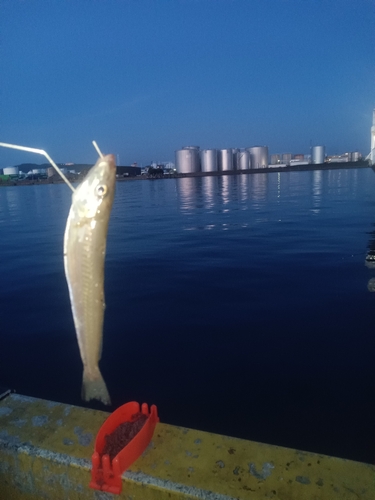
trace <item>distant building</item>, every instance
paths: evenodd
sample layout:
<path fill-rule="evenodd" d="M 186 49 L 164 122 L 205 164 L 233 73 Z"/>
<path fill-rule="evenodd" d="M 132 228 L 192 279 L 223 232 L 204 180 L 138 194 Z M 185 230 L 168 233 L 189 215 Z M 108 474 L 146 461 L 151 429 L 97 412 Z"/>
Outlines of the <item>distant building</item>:
<path fill-rule="evenodd" d="M 327 162 L 332 163 L 354 162 L 361 160 L 362 156 L 358 151 L 354 152 L 347 152 L 340 155 L 332 155 L 327 157 Z"/>
<path fill-rule="evenodd" d="M 272 154 L 271 157 L 271 162 L 270 160 L 271 165 L 276 165 L 281 163 L 281 155 L 279 154 Z"/>
<path fill-rule="evenodd" d="M 290 165 L 290 162 L 292 158 L 292 154 L 290 153 L 283 153 L 282 156 L 281 161 L 283 164 Z"/>
<path fill-rule="evenodd" d="M 117 166 L 116 169 L 116 176 L 119 177 L 134 177 L 140 175 L 141 175 L 141 168 L 137 166 Z"/>
<path fill-rule="evenodd" d="M 304 154 L 293 154 L 292 159 L 295 160 L 300 161 L 304 161 L 305 159 Z"/>

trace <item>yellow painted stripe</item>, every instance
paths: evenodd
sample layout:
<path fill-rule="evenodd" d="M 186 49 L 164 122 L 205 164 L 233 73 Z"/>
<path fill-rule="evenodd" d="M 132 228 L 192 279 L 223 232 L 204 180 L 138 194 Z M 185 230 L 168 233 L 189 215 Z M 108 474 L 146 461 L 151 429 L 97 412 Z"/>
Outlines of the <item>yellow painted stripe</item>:
<path fill-rule="evenodd" d="M 375 500 L 375 467 L 367 464 L 243 440 L 159 423 L 156 428 L 152 442 L 146 451 L 123 476 L 123 492 L 118 498 L 133 500 L 164 499 L 179 500 L 196 499 L 219 500 L 242 499 L 307 500 Z M 88 488 L 95 436 L 108 414 L 104 412 L 12 394 L 0 401 L 0 499 L 65 499 L 69 500 L 82 499 L 108 500 L 116 496 Z"/>

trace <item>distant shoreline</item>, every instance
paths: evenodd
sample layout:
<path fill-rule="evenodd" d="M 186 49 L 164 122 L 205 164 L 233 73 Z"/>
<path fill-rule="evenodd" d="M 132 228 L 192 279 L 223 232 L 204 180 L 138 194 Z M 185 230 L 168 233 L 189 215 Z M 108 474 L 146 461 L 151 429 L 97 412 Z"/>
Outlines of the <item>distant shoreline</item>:
<path fill-rule="evenodd" d="M 361 161 L 353 162 L 327 163 L 319 164 L 296 165 L 282 167 L 272 166 L 263 168 L 240 170 L 217 171 L 211 172 L 179 173 L 157 177 L 151 177 L 147 175 L 142 175 L 131 177 L 121 177 L 117 178 L 118 182 L 142 180 L 148 180 L 178 178 L 189 178 L 196 177 L 236 175 L 287 172 L 302 172 L 300 171 L 330 170 L 360 168 L 369 168 L 370 166 L 366 159 Z M 37 185 L 54 184 L 59 184 L 64 183 L 64 180 L 54 176 L 53 180 L 48 179 L 28 180 L 14 180 L 0 181 L 0 187 Z"/>
<path fill-rule="evenodd" d="M 330 163 L 316 164 L 296 165 L 280 167 L 274 166 L 270 166 L 265 168 L 261 168 L 241 170 L 215 171 L 213 172 L 200 172 L 185 174 L 175 174 L 166 176 L 166 178 L 171 177 L 176 178 L 195 177 L 214 176 L 231 175 L 254 174 L 262 173 L 285 172 L 324 170 L 359 168 L 368 168 L 370 166 L 367 160 L 361 160 L 363 161 L 350 162 Z"/>

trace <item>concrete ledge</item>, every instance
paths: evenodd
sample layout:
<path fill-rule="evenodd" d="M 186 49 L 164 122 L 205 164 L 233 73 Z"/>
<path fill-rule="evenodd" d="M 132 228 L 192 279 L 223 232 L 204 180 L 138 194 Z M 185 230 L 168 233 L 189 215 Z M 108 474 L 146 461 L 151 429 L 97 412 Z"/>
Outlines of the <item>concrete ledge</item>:
<path fill-rule="evenodd" d="M 14 394 L 10 394 L 0 401 L 0 497 L 8 500 L 75 499 L 108 500 L 112 498 L 123 498 L 129 500 L 167 499 L 176 500 L 198 499 L 217 500 L 241 499 L 308 500 L 375 500 L 375 467 L 371 465 L 223 436 L 164 424 L 158 424 L 151 445 L 123 476 L 123 490 L 120 497 L 88 488 L 91 475 L 91 461 L 96 433 L 108 415 L 107 413 Z"/>

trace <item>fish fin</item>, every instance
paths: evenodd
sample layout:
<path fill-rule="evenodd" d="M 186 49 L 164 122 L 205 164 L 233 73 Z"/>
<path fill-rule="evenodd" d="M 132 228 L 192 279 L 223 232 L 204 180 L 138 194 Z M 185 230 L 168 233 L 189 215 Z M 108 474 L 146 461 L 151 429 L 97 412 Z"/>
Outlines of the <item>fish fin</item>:
<path fill-rule="evenodd" d="M 98 367 L 94 372 L 95 373 L 91 373 L 84 367 L 83 377 L 82 392 L 82 399 L 88 401 L 94 399 L 101 401 L 104 405 L 111 405 L 111 400 L 104 380 Z"/>

